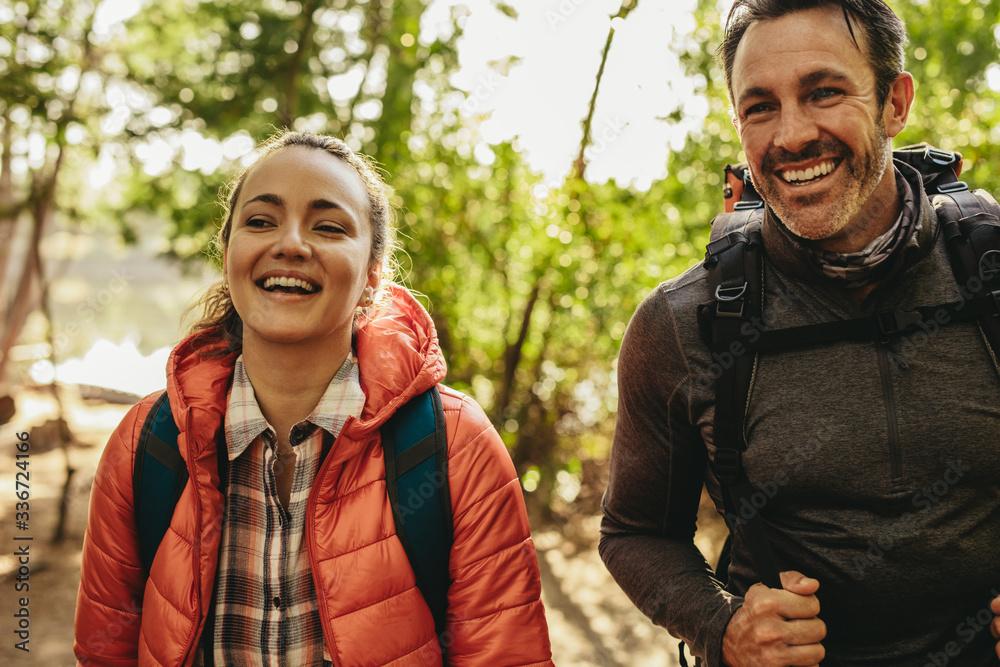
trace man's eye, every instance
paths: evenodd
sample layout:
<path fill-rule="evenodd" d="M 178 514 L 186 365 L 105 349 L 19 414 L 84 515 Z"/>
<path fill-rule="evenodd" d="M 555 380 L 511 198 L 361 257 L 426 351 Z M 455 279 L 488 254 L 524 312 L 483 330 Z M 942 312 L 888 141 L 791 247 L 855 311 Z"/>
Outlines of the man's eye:
<path fill-rule="evenodd" d="M 842 94 L 841 90 L 830 88 L 821 88 L 813 91 L 813 97 L 816 99 L 828 99 Z"/>
<path fill-rule="evenodd" d="M 745 116 L 749 116 L 757 113 L 761 113 L 771 110 L 771 105 L 764 103 L 759 103 L 761 104 L 756 104 L 746 109 L 744 113 Z"/>

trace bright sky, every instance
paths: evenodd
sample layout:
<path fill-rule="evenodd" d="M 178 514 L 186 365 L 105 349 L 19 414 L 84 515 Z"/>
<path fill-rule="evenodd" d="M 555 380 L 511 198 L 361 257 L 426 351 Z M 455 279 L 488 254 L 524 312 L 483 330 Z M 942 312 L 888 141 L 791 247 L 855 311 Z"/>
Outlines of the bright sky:
<path fill-rule="evenodd" d="M 518 15 L 515 20 L 498 11 L 491 0 L 434 0 L 423 16 L 420 39 L 426 43 L 451 30 L 449 16 L 454 5 L 465 5 L 469 12 L 459 44 L 460 68 L 451 83 L 469 94 L 460 109 L 473 125 L 479 123 L 480 145 L 475 154 L 486 163 L 491 159 L 487 144 L 516 140 L 531 167 L 543 173 L 554 187 L 566 176 L 580 148 L 582 129 L 612 17 L 618 13 L 622 0 L 506 0 Z M 689 132 L 700 128 L 708 107 L 706 99 L 695 93 L 695 84 L 684 75 L 675 52 L 695 28 L 692 12 L 697 0 L 641 0 L 626 20 L 616 20 L 615 34 L 597 100 L 586 176 L 592 183 L 613 179 L 643 190 L 664 176 L 669 148 L 680 146 Z M 142 393 L 161 385 L 164 349 L 145 359 L 128 340 L 115 346 L 104 340 L 84 359 L 60 365 L 60 379 L 89 378 L 89 382 Z M 223 156 L 233 160 L 252 152 L 253 142 L 244 132 L 220 142 L 187 130 L 170 142 L 154 138 L 136 152 L 150 174 L 164 173 L 179 159 L 184 169 L 211 172 L 220 166 Z M 132 112 L 145 108 L 154 124 L 168 124 L 170 113 L 152 100 L 138 100 L 136 91 L 109 88 L 105 93 L 113 112 L 103 119 L 106 133 L 119 133 Z M 103 0 L 94 26 L 97 35 L 112 35 L 149 0 Z M 128 368 L 149 370 L 126 377 L 99 377 L 108 356 L 133 359 Z M 91 178 L 94 189 L 102 188 L 115 172 L 102 162 Z M 41 381 L 54 370 L 41 363 L 31 370 Z M 662 119 L 679 109 L 684 120 L 674 125 Z M 502 73 L 493 65 L 514 58 L 517 62 Z M 719 0 L 726 7 L 732 0 Z"/>
<path fill-rule="evenodd" d="M 518 19 L 512 19 L 498 12 L 488 0 L 437 0 L 425 16 L 424 31 L 432 30 L 432 18 L 454 4 L 463 3 L 472 11 L 459 44 L 461 69 L 453 78 L 453 83 L 470 94 L 463 108 L 473 117 L 485 117 L 480 133 L 490 144 L 518 137 L 530 165 L 555 181 L 565 176 L 579 151 L 582 134 L 581 121 L 585 118 L 611 21 L 621 6 L 621 0 L 510 0 Z M 709 108 L 705 99 L 694 94 L 694 84 L 684 74 L 672 47 L 685 39 L 695 28 L 693 13 L 697 0 L 641 0 L 625 21 L 616 20 L 615 34 L 600 88 L 593 125 L 587 179 L 600 182 L 613 177 L 621 184 L 632 183 L 642 190 L 664 175 L 669 146 L 679 147 L 690 130 L 699 128 Z M 521 60 L 503 77 L 489 63 L 502 62 L 512 56 Z M 674 126 L 661 119 L 680 107 L 684 121 Z"/>
<path fill-rule="evenodd" d="M 566 176 L 580 148 L 582 128 L 609 28 L 622 0 L 506 0 L 518 16 L 512 19 L 496 9 L 493 0 L 433 0 L 422 18 L 420 40 L 427 43 L 452 31 L 450 13 L 456 5 L 466 6 L 468 15 L 459 44 L 460 70 L 452 76 L 452 84 L 468 93 L 461 112 L 474 124 L 480 122 L 480 146 L 475 155 L 487 162 L 491 159 L 487 145 L 516 139 L 528 162 L 556 185 Z M 700 128 L 708 109 L 707 101 L 695 92 L 695 83 L 684 75 L 675 52 L 695 28 L 693 12 L 697 0 L 641 0 L 626 20 L 616 19 L 615 35 L 601 84 L 593 124 L 587 178 L 594 183 L 614 178 L 621 184 L 645 189 L 664 176 L 669 147 L 680 147 L 689 131 Z M 155 138 L 141 148 L 138 155 L 151 175 L 165 172 L 180 154 L 184 168 L 212 172 L 221 164 L 221 156 L 249 154 L 252 146 L 249 136 L 238 136 L 223 144 L 186 131 L 180 146 Z M 102 36 L 122 30 L 122 23 L 140 10 L 144 0 L 103 0 L 97 15 L 95 33 Z M 108 103 L 121 112 L 107 115 L 103 128 L 111 135 L 119 133 L 129 119 L 129 105 L 135 110 L 134 91 L 108 89 Z M 154 125 L 169 122 L 170 112 L 158 106 L 149 112 Z M 683 120 L 675 125 L 661 119 L 680 109 Z M 350 85 L 349 78 L 358 71 L 331 79 L 331 84 Z M 502 74 L 494 64 L 512 60 L 516 63 Z M 360 27 L 345 23 L 340 26 L 349 32 Z M 102 168 L 95 177 L 107 176 L 108 170 Z M 732 0 L 720 0 L 720 5 L 728 6 Z M 157 111 L 168 116 L 157 121 Z M 152 100 L 138 107 L 152 107 Z"/>

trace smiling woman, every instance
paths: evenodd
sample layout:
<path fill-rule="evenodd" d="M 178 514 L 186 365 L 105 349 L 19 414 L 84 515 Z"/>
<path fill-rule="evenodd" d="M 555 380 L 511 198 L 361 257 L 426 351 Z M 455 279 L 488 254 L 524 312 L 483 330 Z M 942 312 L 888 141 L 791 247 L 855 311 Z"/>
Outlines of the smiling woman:
<path fill-rule="evenodd" d="M 439 664 L 548 665 L 551 661 L 537 562 L 518 480 L 501 439 L 475 401 L 441 384 L 446 369 L 431 318 L 404 288 L 387 281 L 394 240 L 386 186 L 369 163 L 335 138 L 285 132 L 264 145 L 256 161 L 233 181 L 218 242 L 225 276 L 201 301 L 205 316 L 170 355 L 166 392 L 188 478 L 151 564 L 142 550 L 132 480 L 137 448 L 160 394 L 148 396 L 131 410 L 110 440 L 97 472 L 85 543 L 76 620 L 76 655 L 84 664 L 261 664 L 330 665 Z M 386 465 L 404 458 L 383 456 L 382 430 L 399 431 L 390 418 L 426 397 L 439 395 L 447 462 L 419 486 L 421 498 L 405 498 L 387 482 Z M 439 564 L 447 573 L 446 590 L 434 590 L 414 574 L 413 556 L 395 527 L 429 501 L 427 487 L 454 521 Z M 141 609 L 113 640 L 102 629 L 118 622 L 122 608 Z M 446 601 L 440 614 L 432 614 L 432 597 Z M 406 536 L 425 528 L 408 518 Z"/>

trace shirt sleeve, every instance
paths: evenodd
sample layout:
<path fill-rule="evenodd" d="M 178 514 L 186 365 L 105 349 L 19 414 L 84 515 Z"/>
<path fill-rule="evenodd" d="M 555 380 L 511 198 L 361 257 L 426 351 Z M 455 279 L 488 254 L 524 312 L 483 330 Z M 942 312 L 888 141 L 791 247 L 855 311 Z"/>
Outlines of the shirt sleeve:
<path fill-rule="evenodd" d="M 722 639 L 730 618 L 742 604 L 742 599 L 727 593 L 694 543 L 698 507 L 707 464 L 707 449 L 692 415 L 690 400 L 696 377 L 684 352 L 668 294 L 662 286 L 645 300 L 635 314 L 624 337 L 618 363 L 619 406 L 611 457 L 609 485 L 603 500 L 600 553 L 613 577 L 642 612 L 688 644 L 693 653 L 703 658 L 709 667 L 721 666 Z"/>

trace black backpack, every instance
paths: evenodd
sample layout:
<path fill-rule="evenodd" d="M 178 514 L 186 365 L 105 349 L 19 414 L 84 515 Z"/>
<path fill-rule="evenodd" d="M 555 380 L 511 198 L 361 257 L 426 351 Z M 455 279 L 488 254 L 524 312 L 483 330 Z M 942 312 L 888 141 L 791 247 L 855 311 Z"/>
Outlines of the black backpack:
<path fill-rule="evenodd" d="M 759 511 L 737 513 L 737 508 L 754 507 L 750 499 L 754 491 L 743 469 L 742 454 L 747 448 L 743 428 L 753 371 L 759 352 L 852 339 L 886 340 L 915 332 L 925 322 L 938 318 L 938 322 L 978 321 L 999 371 L 1000 345 L 1000 205 L 984 190 L 971 191 L 960 179 L 961 154 L 917 145 L 894 151 L 893 156 L 921 171 L 926 192 L 936 211 L 962 297 L 962 301 L 908 310 L 888 310 L 875 316 L 775 330 L 763 329 L 763 248 L 760 227 L 766 205 L 752 184 L 746 164 L 726 166 L 727 212 L 715 217 L 703 267 L 708 271 L 713 300 L 699 307 L 698 316 L 700 331 L 713 352 L 733 358 L 715 383 L 714 439 L 717 452 L 712 466 L 723 488 L 724 515 L 730 531 L 717 568 L 718 577 L 725 583 L 733 530 L 741 524 L 759 579 L 770 588 L 781 588 L 779 574 Z M 681 664 L 687 666 L 682 646 Z"/>

